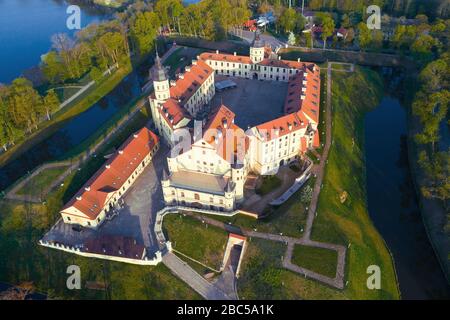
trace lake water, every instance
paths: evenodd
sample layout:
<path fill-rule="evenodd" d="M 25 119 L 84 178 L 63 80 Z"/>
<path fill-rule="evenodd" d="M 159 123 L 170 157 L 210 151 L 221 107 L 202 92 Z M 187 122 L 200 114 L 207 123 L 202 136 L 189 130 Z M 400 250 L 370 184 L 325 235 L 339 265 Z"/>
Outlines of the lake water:
<path fill-rule="evenodd" d="M 386 242 L 394 258 L 398 278 L 403 299 L 425 299 L 450 298 L 449 286 L 429 241 L 423 223 L 409 169 L 406 134 L 406 114 L 398 100 L 390 97 L 385 97 L 374 111 L 367 114 L 365 121 L 365 142 L 367 174 L 367 185 L 369 213 L 376 227 Z"/>
<path fill-rule="evenodd" d="M 59 0 L 0 0 L 0 83 L 9 83 L 15 78 L 21 75 L 23 71 L 37 65 L 40 61 L 41 55 L 49 51 L 51 44 L 50 37 L 56 33 L 65 33 L 73 35 L 75 31 L 67 29 L 66 21 L 69 16 L 66 11 L 69 4 L 65 1 Z M 108 18 L 111 14 L 97 10 L 81 7 L 81 27 L 84 27 L 93 22 L 97 22 Z"/>

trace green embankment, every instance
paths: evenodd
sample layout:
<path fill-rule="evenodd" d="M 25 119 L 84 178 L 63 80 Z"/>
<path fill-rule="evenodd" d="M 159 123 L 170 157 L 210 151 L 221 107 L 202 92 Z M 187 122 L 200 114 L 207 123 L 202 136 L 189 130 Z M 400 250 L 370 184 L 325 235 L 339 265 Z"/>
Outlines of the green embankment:
<path fill-rule="evenodd" d="M 25 183 L 23 187 L 18 190 L 17 194 L 21 195 L 25 195 L 40 196 L 53 181 L 61 175 L 67 170 L 67 166 L 60 167 L 50 168 L 45 169 Z"/>
<path fill-rule="evenodd" d="M 125 76 L 129 74 L 132 69 L 131 65 L 127 64 L 118 69 L 110 76 L 104 78 L 96 84 L 88 89 L 82 94 L 62 109 L 56 112 L 50 121 L 45 121 L 40 125 L 38 130 L 28 136 L 24 140 L 16 142 L 16 145 L 12 147 L 6 152 L 0 155 L 0 166 L 1 166 L 19 156 L 36 144 L 44 140 L 57 130 L 63 122 L 68 120 L 85 111 L 115 88 L 122 80 Z"/>
<path fill-rule="evenodd" d="M 280 243 L 270 243 L 265 240 L 252 239 L 249 245 L 245 262 L 242 269 L 242 276 L 239 280 L 238 287 L 240 297 L 252 298 L 323 299 L 399 299 L 399 292 L 393 262 L 384 241 L 375 228 L 368 214 L 366 198 L 366 185 L 364 155 L 364 126 L 363 118 L 365 113 L 377 106 L 382 94 L 382 80 L 376 72 L 363 68 L 356 68 L 354 73 L 336 72 L 332 73 L 333 143 L 331 147 L 322 190 L 319 198 L 318 215 L 314 222 L 311 239 L 345 245 L 351 244 L 347 252 L 345 281 L 349 280 L 344 290 L 337 290 L 281 268 L 281 260 L 285 252 L 285 246 Z M 365 272 L 370 265 L 378 265 L 381 269 L 381 290 L 369 290 L 365 284 L 369 275 Z M 325 266 L 320 265 L 327 260 L 316 259 L 306 262 L 315 271 L 324 270 Z M 340 201 L 339 195 L 346 190 L 349 195 L 343 205 Z M 299 265 L 304 265 L 301 261 L 297 261 Z"/>
<path fill-rule="evenodd" d="M 219 270 L 224 257 L 225 248 L 228 238 L 227 232 L 216 227 L 204 224 L 200 221 L 191 217 L 178 214 L 164 216 L 163 228 L 167 238 L 171 241 L 173 248 L 185 255 L 196 260 L 213 269 Z M 201 273 L 211 271 L 203 267 L 199 267 Z M 180 257 L 184 260 L 189 263 L 193 261 L 181 256 Z"/>

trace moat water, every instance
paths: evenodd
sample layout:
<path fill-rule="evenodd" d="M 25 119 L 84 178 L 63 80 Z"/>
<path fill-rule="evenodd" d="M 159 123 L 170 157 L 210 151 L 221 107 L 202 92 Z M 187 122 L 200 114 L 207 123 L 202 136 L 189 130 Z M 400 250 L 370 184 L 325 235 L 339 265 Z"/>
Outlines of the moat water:
<path fill-rule="evenodd" d="M 403 299 L 441 299 L 450 297 L 450 288 L 427 236 L 420 211 L 411 176 L 408 159 L 407 138 L 407 119 L 406 112 L 397 99 L 385 96 L 377 108 L 366 115 L 365 124 L 365 148 L 367 175 L 367 186 L 369 213 L 376 227 L 386 242 L 393 256 L 400 287 L 401 294 Z"/>

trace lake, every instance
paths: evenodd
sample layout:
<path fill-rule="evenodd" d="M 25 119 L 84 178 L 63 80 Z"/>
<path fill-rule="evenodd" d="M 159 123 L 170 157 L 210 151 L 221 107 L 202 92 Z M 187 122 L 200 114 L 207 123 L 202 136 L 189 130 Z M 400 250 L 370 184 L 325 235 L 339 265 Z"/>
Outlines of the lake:
<path fill-rule="evenodd" d="M 66 1 L 58 0 L 4 0 L 0 2 L 0 83 L 8 83 L 22 74 L 23 71 L 39 64 L 41 55 L 49 51 L 51 47 L 51 43 L 50 39 L 53 34 L 60 33 L 74 34 L 76 30 L 69 30 L 66 25 L 66 21 L 69 16 L 66 12 L 69 5 Z M 101 21 L 109 18 L 111 14 L 106 11 L 81 7 L 81 26 L 82 28 L 93 22 Z"/>
<path fill-rule="evenodd" d="M 376 227 L 386 242 L 393 256 L 401 292 L 403 299 L 429 299 L 450 298 L 449 286 L 429 241 L 422 219 L 410 172 L 406 136 L 407 131 L 406 122 L 406 112 L 397 99 L 385 96 L 377 108 L 366 115 L 365 124 L 365 147 L 367 174 L 367 186 L 369 213 Z"/>

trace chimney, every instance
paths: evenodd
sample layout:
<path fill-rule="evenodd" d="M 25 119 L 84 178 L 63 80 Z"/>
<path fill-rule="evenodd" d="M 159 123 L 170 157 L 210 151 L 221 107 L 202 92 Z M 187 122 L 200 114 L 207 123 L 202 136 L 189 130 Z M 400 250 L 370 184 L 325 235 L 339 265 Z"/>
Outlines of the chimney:
<path fill-rule="evenodd" d="M 191 67 L 190 66 L 186 66 L 185 69 L 186 72 L 190 72 L 191 71 Z"/>
<path fill-rule="evenodd" d="M 281 60 L 281 56 L 278 56 L 278 60 Z"/>
<path fill-rule="evenodd" d="M 110 169 L 110 165 L 106 165 L 105 167 L 106 169 Z"/>
<path fill-rule="evenodd" d="M 85 187 L 85 191 L 90 191 L 90 186 L 86 186 L 88 187 Z"/>
<path fill-rule="evenodd" d="M 182 73 L 181 72 L 178 76 L 179 79 L 184 79 L 184 74 Z"/>
<path fill-rule="evenodd" d="M 133 134 L 134 139 L 135 138 L 138 138 L 138 135 L 137 134 Z"/>
<path fill-rule="evenodd" d="M 176 81 L 174 80 L 170 80 L 170 86 L 174 87 L 175 85 L 176 87 Z"/>
<path fill-rule="evenodd" d="M 119 150 L 118 152 L 121 156 L 123 154 L 123 150 Z"/>
<path fill-rule="evenodd" d="M 236 52 L 234 52 L 233 55 L 236 56 Z"/>
<path fill-rule="evenodd" d="M 300 58 L 299 59 L 298 57 L 297 62 L 300 62 Z"/>
<path fill-rule="evenodd" d="M 305 95 L 303 93 L 301 96 L 301 100 L 304 100 L 305 99 Z"/>
<path fill-rule="evenodd" d="M 192 65 L 197 65 L 197 60 L 195 59 L 192 60 Z"/>
<path fill-rule="evenodd" d="M 216 50 L 216 54 L 219 54 L 219 50 Z"/>
<path fill-rule="evenodd" d="M 82 197 L 81 196 L 77 196 L 76 199 L 76 200 L 81 201 L 82 199 Z"/>

